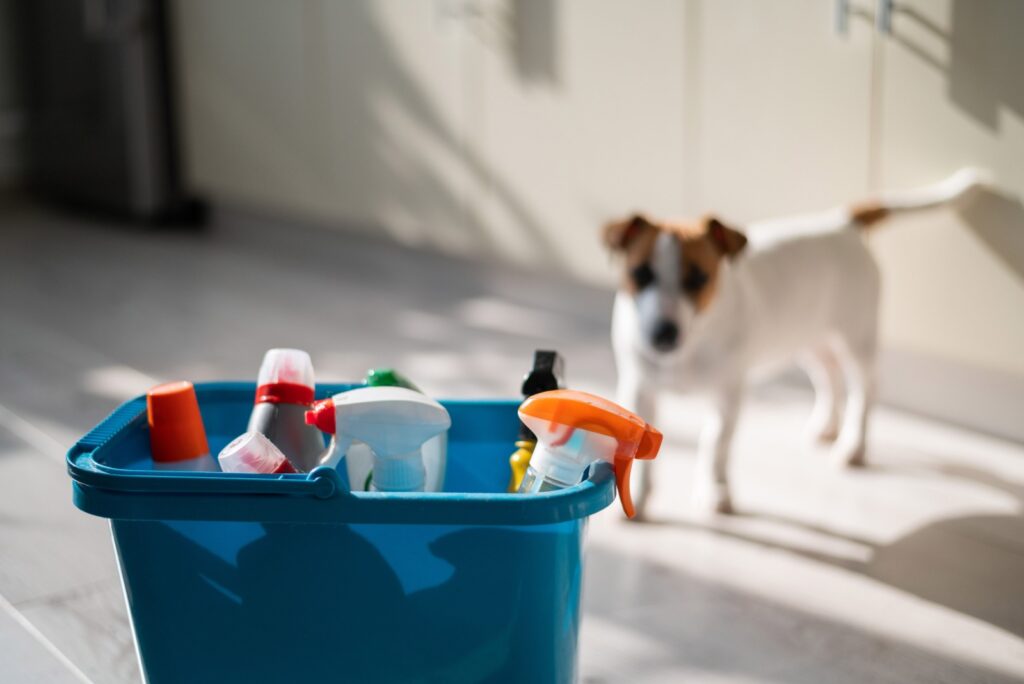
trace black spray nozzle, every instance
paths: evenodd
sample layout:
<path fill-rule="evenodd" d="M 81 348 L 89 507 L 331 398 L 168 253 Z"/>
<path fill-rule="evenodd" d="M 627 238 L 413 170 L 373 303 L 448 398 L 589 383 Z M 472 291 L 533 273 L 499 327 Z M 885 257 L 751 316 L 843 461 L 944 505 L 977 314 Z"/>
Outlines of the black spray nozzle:
<path fill-rule="evenodd" d="M 563 359 L 556 351 L 546 350 L 536 350 L 534 354 L 534 362 L 532 370 L 525 375 L 521 390 L 525 398 L 538 393 L 562 388 L 563 365 Z"/>
<path fill-rule="evenodd" d="M 521 389 L 523 395 L 527 398 L 539 393 L 563 388 L 564 366 L 563 359 L 555 350 L 535 350 L 533 368 L 524 377 Z M 532 431 L 521 423 L 519 434 L 519 440 L 535 441 L 536 437 Z"/>

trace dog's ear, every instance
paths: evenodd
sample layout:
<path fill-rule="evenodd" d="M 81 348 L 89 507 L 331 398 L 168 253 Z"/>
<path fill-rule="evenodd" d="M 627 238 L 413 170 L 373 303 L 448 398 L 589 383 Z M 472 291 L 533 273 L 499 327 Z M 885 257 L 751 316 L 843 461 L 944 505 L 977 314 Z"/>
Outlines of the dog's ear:
<path fill-rule="evenodd" d="M 720 253 L 730 257 L 734 256 L 743 250 L 747 243 L 747 238 L 743 233 L 728 226 L 712 215 L 706 219 L 707 233 L 712 243 Z"/>
<path fill-rule="evenodd" d="M 611 251 L 624 251 L 637 239 L 647 231 L 656 229 L 653 224 L 640 214 L 635 214 L 626 219 L 612 222 L 605 225 L 602 231 L 605 244 Z"/>

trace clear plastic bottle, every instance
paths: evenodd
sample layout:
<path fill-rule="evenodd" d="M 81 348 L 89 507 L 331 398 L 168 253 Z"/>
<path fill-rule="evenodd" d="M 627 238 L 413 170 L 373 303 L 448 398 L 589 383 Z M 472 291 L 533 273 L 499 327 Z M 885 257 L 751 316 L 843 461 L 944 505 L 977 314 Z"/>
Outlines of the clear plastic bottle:
<path fill-rule="evenodd" d="M 570 487 L 579 483 L 588 467 L 595 462 L 604 461 L 613 465 L 620 500 L 627 517 L 633 517 L 635 512 L 629 489 L 629 476 L 634 458 L 654 459 L 660 449 L 662 434 L 641 418 L 612 402 L 592 394 L 571 390 L 556 390 L 537 394 L 525 401 L 519 409 L 519 418 L 536 434 L 537 443 L 526 474 L 519 489 L 519 493 L 537 493 Z"/>

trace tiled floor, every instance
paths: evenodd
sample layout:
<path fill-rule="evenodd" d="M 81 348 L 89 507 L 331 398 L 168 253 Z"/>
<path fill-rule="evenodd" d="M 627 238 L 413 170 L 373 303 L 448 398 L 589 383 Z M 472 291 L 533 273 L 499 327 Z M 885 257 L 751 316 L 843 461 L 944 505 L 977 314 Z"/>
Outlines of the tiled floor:
<path fill-rule="evenodd" d="M 369 239 L 230 213 L 204 233 L 183 233 L 79 221 L 23 205 L 0 209 L 0 682 L 139 681 L 107 526 L 73 508 L 62 460 L 65 448 L 118 403 L 160 379 L 251 378 L 265 347 L 285 344 L 310 349 L 322 379 L 356 378 L 370 365 L 396 364 L 438 396 L 511 395 L 534 347 L 554 345 L 566 353 L 570 382 L 583 389 L 609 392 L 614 378 L 607 337 L 610 294 L 561 280 L 405 250 Z M 666 398 L 662 421 L 670 446 L 659 460 L 652 523 L 626 524 L 614 509 L 596 516 L 590 529 L 580 667 L 585 682 L 1007 682 L 1024 680 L 1024 447 L 888 410 L 879 411 L 870 443 L 871 467 L 855 472 L 835 470 L 821 451 L 805 447 L 794 437 L 809 407 L 805 392 L 772 385 L 754 392 L 743 418 L 734 461 L 738 516 L 708 520 L 691 514 L 687 506 L 693 438 L 701 407 L 681 397 Z"/>

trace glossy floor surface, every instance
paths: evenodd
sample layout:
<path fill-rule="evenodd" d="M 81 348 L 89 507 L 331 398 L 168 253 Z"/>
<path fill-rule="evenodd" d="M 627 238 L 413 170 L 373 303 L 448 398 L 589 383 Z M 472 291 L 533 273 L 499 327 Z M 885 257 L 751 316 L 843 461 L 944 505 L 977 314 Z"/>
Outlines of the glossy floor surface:
<path fill-rule="evenodd" d="M 511 396 L 535 346 L 554 346 L 564 352 L 572 386 L 609 393 L 615 380 L 607 338 L 611 294 L 562 279 L 420 253 L 362 237 L 232 212 L 220 214 L 206 232 L 179 232 L 81 219 L 21 204 L 0 208 L 0 682 L 137 682 L 139 676 L 106 522 L 74 510 L 62 458 L 66 447 L 117 404 L 159 380 L 252 378 L 265 347 L 288 345 L 309 349 L 322 379 L 355 379 L 370 365 L 397 365 L 433 394 L 445 396 Z M 700 404 L 670 395 L 662 405 L 667 446 L 659 460 L 650 523 L 626 523 L 615 507 L 595 517 L 589 530 L 580 667 L 583 682 L 1008 682 L 1024 680 L 1024 447 L 886 409 L 878 411 L 869 444 L 870 468 L 851 472 L 834 468 L 822 449 L 804 446 L 798 436 L 809 409 L 809 395 L 797 386 L 778 384 L 753 390 L 741 421 L 734 462 L 736 516 L 707 519 L 691 512 L 687 504 Z"/>

